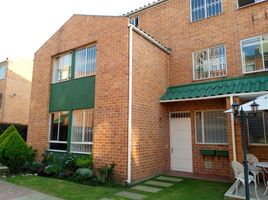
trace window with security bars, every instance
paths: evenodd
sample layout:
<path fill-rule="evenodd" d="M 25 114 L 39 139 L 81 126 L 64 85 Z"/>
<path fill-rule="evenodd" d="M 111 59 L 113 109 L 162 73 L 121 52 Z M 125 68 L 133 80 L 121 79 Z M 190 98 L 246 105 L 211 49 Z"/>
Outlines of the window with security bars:
<path fill-rule="evenodd" d="M 71 152 L 74 153 L 80 153 L 87 154 L 91 153 L 92 149 L 93 139 L 93 109 L 90 109 L 86 110 L 79 110 L 73 111 L 73 114 L 72 119 L 73 117 L 72 126 L 71 147 Z"/>
<path fill-rule="evenodd" d="M 244 40 L 241 41 L 242 60 L 243 66 L 243 72 L 246 73 L 262 71 L 267 71 L 268 69 L 268 35 L 264 36 L 261 36 L 248 39 Z"/>
<path fill-rule="evenodd" d="M 53 74 L 52 83 L 56 83 L 66 81 L 71 79 L 71 71 L 72 57 L 72 53 L 67 53 L 69 54 L 62 55 L 55 58 L 54 57 L 53 64 Z"/>
<path fill-rule="evenodd" d="M 252 144 L 268 144 L 268 113 L 266 112 L 262 113 L 258 113 L 257 116 L 248 116 L 248 129 L 249 143 Z"/>
<path fill-rule="evenodd" d="M 92 46 L 90 47 L 84 48 L 76 51 L 75 56 L 75 78 L 79 78 L 87 76 L 95 75 L 96 73 L 96 46 Z"/>
<path fill-rule="evenodd" d="M 220 0 L 191 0 L 191 12 L 192 22 L 198 21 L 202 19 L 211 17 L 212 16 L 219 15 L 222 11 L 222 1 Z"/>
<path fill-rule="evenodd" d="M 226 117 L 224 113 L 224 111 L 206 111 L 202 112 L 196 112 L 195 116 L 196 122 L 196 139 L 197 143 L 212 144 L 227 144 L 228 142 L 227 125 L 226 121 Z"/>
<path fill-rule="evenodd" d="M 210 79 L 208 78 L 222 77 L 227 75 L 226 51 L 224 45 L 220 45 L 212 48 L 206 49 L 196 52 L 193 53 L 193 79 L 195 80 Z"/>
<path fill-rule="evenodd" d="M 56 113 L 52 113 L 50 119 L 51 117 L 50 125 L 50 129 L 49 146 L 49 150 L 64 151 L 68 150 L 67 149 L 68 127 L 69 129 L 69 113 L 67 112 L 58 112 Z"/>
<path fill-rule="evenodd" d="M 238 0 L 238 6 L 241 7 L 253 4 L 260 2 L 266 1 L 264 0 Z"/>

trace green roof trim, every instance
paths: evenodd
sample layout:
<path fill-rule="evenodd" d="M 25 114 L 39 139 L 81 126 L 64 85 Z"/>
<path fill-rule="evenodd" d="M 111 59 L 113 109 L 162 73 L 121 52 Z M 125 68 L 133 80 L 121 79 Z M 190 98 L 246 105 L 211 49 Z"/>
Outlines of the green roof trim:
<path fill-rule="evenodd" d="M 191 84 L 183 85 L 168 87 L 165 93 L 161 96 L 160 101 L 162 102 L 166 101 L 179 100 L 188 99 L 186 100 L 192 99 L 209 97 L 218 96 L 222 96 L 230 94 L 249 93 L 257 92 L 268 91 L 268 73 L 263 73 L 260 75 L 251 75 L 234 78 L 227 78 L 220 80 L 195 83 Z"/>

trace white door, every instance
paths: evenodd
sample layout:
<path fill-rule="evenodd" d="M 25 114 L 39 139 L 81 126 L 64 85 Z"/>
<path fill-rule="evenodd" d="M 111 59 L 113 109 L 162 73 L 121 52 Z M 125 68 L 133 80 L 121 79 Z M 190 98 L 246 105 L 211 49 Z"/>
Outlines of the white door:
<path fill-rule="evenodd" d="M 192 155 L 192 143 L 191 122 L 191 117 L 190 113 L 171 113 L 170 122 L 170 133 L 171 161 L 171 170 L 178 171 L 189 172 L 193 172 Z"/>

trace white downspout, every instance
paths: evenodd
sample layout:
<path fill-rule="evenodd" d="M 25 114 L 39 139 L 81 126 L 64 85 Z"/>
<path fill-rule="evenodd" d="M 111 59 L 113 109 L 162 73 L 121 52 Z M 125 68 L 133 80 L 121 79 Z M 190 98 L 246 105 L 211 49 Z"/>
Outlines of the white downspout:
<path fill-rule="evenodd" d="M 128 166 L 127 183 L 130 184 L 131 182 L 131 163 L 132 145 L 132 140 L 131 142 L 132 134 L 132 71 L 133 65 L 132 61 L 133 57 L 132 53 L 133 51 L 133 32 L 131 24 L 129 27 L 129 91 L 128 114 Z"/>
<path fill-rule="evenodd" d="M 236 155 L 236 147 L 235 132 L 234 120 L 234 116 L 231 112 L 231 124 L 232 134 L 232 138 L 233 154 L 233 160 L 235 161 L 237 160 Z M 234 104 L 233 103 L 233 96 L 230 96 L 230 105 Z"/>

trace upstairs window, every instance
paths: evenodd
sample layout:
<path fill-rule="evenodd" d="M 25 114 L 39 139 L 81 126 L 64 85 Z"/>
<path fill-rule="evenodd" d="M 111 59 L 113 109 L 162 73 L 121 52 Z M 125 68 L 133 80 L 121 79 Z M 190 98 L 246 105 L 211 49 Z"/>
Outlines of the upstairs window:
<path fill-rule="evenodd" d="M 244 40 L 241 41 L 241 45 L 243 70 L 244 73 L 256 72 L 260 71 L 264 71 L 268 70 L 268 35 L 266 36 L 262 36 L 248 39 Z"/>
<path fill-rule="evenodd" d="M 72 57 L 72 53 L 70 53 L 54 58 L 53 63 L 53 77 L 52 82 L 55 83 L 66 81 L 71 79 L 71 71 Z"/>
<path fill-rule="evenodd" d="M 222 4 L 221 0 L 191 0 L 191 10 L 192 22 L 198 21 L 202 19 L 211 17 L 212 16 L 219 15 L 222 11 Z"/>
<path fill-rule="evenodd" d="M 5 78 L 6 70 L 6 66 L 4 65 L 0 67 L 0 80 L 4 80 Z"/>
<path fill-rule="evenodd" d="M 215 47 L 207 49 L 206 49 L 196 52 L 193 53 L 193 68 L 194 73 L 193 75 L 194 80 L 199 80 L 212 78 L 226 76 L 227 72 L 226 56 L 226 52 L 224 44 L 220 46 Z"/>
<path fill-rule="evenodd" d="M 132 18 L 131 17 L 130 22 L 133 26 L 138 27 L 139 20 L 138 17 L 134 17 L 136 18 Z"/>
<path fill-rule="evenodd" d="M 90 47 L 81 49 L 76 51 L 75 56 L 75 78 L 79 78 L 87 76 L 95 75 L 96 73 L 96 46 L 92 46 Z"/>
<path fill-rule="evenodd" d="M 238 6 L 241 7 L 256 3 L 261 2 L 266 0 L 238 0 Z"/>

